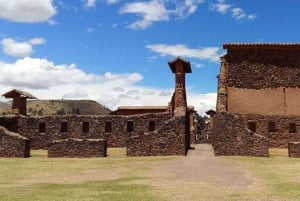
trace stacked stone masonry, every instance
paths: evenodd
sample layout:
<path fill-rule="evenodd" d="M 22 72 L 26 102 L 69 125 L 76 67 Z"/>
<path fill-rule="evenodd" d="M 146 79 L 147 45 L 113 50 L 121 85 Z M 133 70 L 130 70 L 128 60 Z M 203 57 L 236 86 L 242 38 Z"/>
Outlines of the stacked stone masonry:
<path fill-rule="evenodd" d="M 185 131 L 186 133 L 185 121 L 186 121 L 185 117 L 174 117 L 174 118 L 164 121 L 155 131 L 151 132 L 142 132 L 144 131 L 133 133 L 128 138 L 126 147 L 128 156 L 147 156 L 170 155 L 185 155 L 187 151 L 186 138 Z M 147 119 L 144 120 L 147 121 Z"/>
<path fill-rule="evenodd" d="M 289 157 L 300 158 L 300 142 L 290 142 L 289 141 L 288 148 Z"/>
<path fill-rule="evenodd" d="M 108 142 L 108 147 L 126 147 L 126 138 L 130 135 L 140 132 L 148 131 L 149 127 L 149 121 L 155 121 L 156 127 L 160 127 L 163 122 L 170 118 L 170 114 L 166 113 L 160 113 L 158 114 L 151 114 L 128 116 L 118 116 L 114 115 L 102 116 L 83 116 L 77 115 L 34 117 L 20 117 L 19 122 L 19 134 L 28 137 L 32 142 L 32 148 L 37 149 L 46 148 L 49 141 L 54 140 L 71 139 L 69 138 L 80 139 L 106 139 Z M 133 122 L 134 130 L 131 132 L 127 132 L 127 122 Z M 63 121 L 67 126 L 67 131 L 62 133 L 61 129 Z M 39 125 L 44 123 L 45 127 L 44 132 L 40 132 Z M 83 125 L 85 121 L 88 125 L 88 130 L 83 131 Z M 107 131 L 106 128 L 106 122 L 110 122 L 111 130 Z"/>
<path fill-rule="evenodd" d="M 300 53 L 299 49 L 282 49 L 260 48 L 237 48 L 235 49 L 229 49 L 227 54 L 225 57 L 228 64 L 228 87 L 232 87 L 250 89 L 274 88 L 281 87 L 292 87 L 290 88 L 300 87 Z"/>
<path fill-rule="evenodd" d="M 262 135 L 257 134 L 246 127 L 246 123 L 247 121 L 240 116 L 231 114 L 226 112 L 217 113 L 215 118 L 214 127 L 213 145 L 215 153 L 215 155 L 231 155 L 254 156 L 269 156 L 269 139 Z"/>
<path fill-rule="evenodd" d="M 107 155 L 107 142 L 106 140 L 98 139 L 66 139 L 62 140 L 55 140 L 51 141 L 48 145 L 48 157 L 106 157 Z"/>
<path fill-rule="evenodd" d="M 1 126 L 0 127 L 0 157 L 21 157 L 25 158 L 30 157 L 30 142 L 28 138 L 23 137 L 16 133 L 14 133 Z"/>

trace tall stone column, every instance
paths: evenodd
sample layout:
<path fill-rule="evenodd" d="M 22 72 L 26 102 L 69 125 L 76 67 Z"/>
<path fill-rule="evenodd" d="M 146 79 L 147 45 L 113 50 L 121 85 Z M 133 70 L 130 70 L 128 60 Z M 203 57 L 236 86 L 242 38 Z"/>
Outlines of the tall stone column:
<path fill-rule="evenodd" d="M 175 116 L 184 116 L 186 115 L 187 105 L 186 95 L 185 80 L 185 74 L 188 73 L 192 73 L 190 63 L 178 57 L 174 60 L 168 63 L 172 71 L 175 75 L 175 90 L 173 100 L 174 101 L 173 112 Z"/>

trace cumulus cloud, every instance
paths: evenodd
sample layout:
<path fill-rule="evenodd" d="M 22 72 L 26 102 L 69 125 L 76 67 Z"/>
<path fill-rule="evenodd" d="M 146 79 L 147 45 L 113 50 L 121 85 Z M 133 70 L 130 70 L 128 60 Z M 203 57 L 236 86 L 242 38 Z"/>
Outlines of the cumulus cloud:
<path fill-rule="evenodd" d="M 33 53 L 33 49 L 32 46 L 35 45 L 40 45 L 46 43 L 46 40 L 42 38 L 33 38 L 27 41 L 21 42 L 15 40 L 11 38 L 3 38 L 5 39 L 1 40 L 2 47 L 5 54 L 15 57 L 24 57 L 29 56 Z"/>
<path fill-rule="evenodd" d="M 189 48 L 182 44 L 171 45 L 163 44 L 154 44 L 150 45 L 146 45 L 146 47 L 154 52 L 158 53 L 161 56 L 165 56 L 170 55 L 168 56 L 179 57 L 177 56 L 188 58 L 194 58 L 204 60 L 214 61 L 214 62 L 219 60 L 219 59 L 222 54 L 220 48 L 216 47 L 208 47 L 196 49 L 193 49 Z"/>
<path fill-rule="evenodd" d="M 258 14 L 247 14 L 243 9 L 239 7 L 235 7 L 233 4 L 229 4 L 224 0 L 219 0 L 215 3 L 211 3 L 210 5 L 210 9 L 221 14 L 227 14 L 230 10 L 231 16 L 231 17 L 235 19 L 236 21 L 240 21 L 244 19 L 252 20 L 256 19 L 257 15 Z"/>
<path fill-rule="evenodd" d="M 109 4 L 115 4 L 119 2 L 119 0 L 106 0 L 106 3 Z"/>
<path fill-rule="evenodd" d="M 152 0 L 153 1 L 134 2 L 130 3 L 126 3 L 120 10 L 120 14 L 134 14 L 142 18 L 134 22 L 129 25 L 128 28 L 135 29 L 145 29 L 151 26 L 155 22 L 164 21 L 168 21 L 171 17 L 180 18 L 185 17 L 193 13 L 197 10 L 197 5 L 204 2 L 201 0 L 186 0 L 182 1 Z M 175 7 L 175 9 L 168 9 L 168 5 L 170 7 Z"/>
<path fill-rule="evenodd" d="M 134 73 L 115 73 L 107 72 L 103 74 L 89 74 L 80 69 L 74 64 L 54 64 L 54 62 L 44 59 L 26 57 L 18 60 L 13 63 L 0 62 L 0 85 L 1 93 L 4 93 L 13 88 L 24 90 L 29 92 L 41 99 L 58 99 L 62 98 L 79 99 L 90 99 L 95 100 L 105 105 L 111 109 L 115 109 L 119 106 L 126 105 L 167 105 L 171 98 L 172 93 L 174 89 L 158 88 L 154 88 L 141 85 L 140 82 L 143 78 L 142 74 Z M 193 105 L 202 112 L 212 108 L 215 104 L 216 95 L 212 94 L 201 94 L 188 91 L 188 104 Z"/>
<path fill-rule="evenodd" d="M 0 18 L 15 22 L 26 23 L 46 22 L 50 19 L 57 13 L 56 9 L 53 5 L 53 1 L 51 0 L 33 0 L 35 1 L 29 0 L 0 0 Z"/>

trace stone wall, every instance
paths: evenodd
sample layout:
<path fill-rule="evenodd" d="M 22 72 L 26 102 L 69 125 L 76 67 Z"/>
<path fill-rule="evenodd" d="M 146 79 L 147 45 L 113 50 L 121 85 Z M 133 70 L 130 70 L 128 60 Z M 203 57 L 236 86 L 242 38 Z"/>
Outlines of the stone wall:
<path fill-rule="evenodd" d="M 19 135 L 19 134 L 11 132 L 4 128 L 5 127 L 0 126 L 0 157 L 22 157 L 27 158 L 25 157 L 30 157 L 30 143 L 29 139 Z"/>
<path fill-rule="evenodd" d="M 15 115 L 10 116 L 6 115 L 8 116 L 0 116 L 0 125 L 4 127 L 8 130 L 16 133 L 18 132 L 18 116 L 13 116 Z"/>
<path fill-rule="evenodd" d="M 51 141 L 48 145 L 48 157 L 106 157 L 107 155 L 107 142 L 106 140 L 98 139 L 66 139 L 62 140 L 55 140 Z"/>
<path fill-rule="evenodd" d="M 293 157 L 298 158 L 300 157 L 300 142 L 289 142 L 288 147 L 288 149 L 289 157 Z"/>
<path fill-rule="evenodd" d="M 245 121 L 242 117 L 225 112 L 217 113 L 215 118 L 214 127 L 213 144 L 215 155 L 231 155 L 254 156 L 269 156 L 269 141 L 267 137 L 258 134 L 248 129 L 245 125 Z"/>
<path fill-rule="evenodd" d="M 165 120 L 156 130 L 151 132 L 147 132 L 143 131 L 134 133 L 128 137 L 126 148 L 127 148 L 127 156 L 146 156 L 169 155 L 185 155 L 189 147 L 187 146 L 186 129 L 186 117 L 174 117 L 171 119 Z"/>
<path fill-rule="evenodd" d="M 300 87 L 300 53 L 299 48 L 277 47 L 268 47 L 268 48 L 261 46 L 250 46 L 242 48 L 234 47 L 228 47 L 227 54 L 225 57 L 228 64 L 228 87 L 244 88 L 249 89 L 275 88 L 280 87 L 289 87 L 291 88 Z"/>
<path fill-rule="evenodd" d="M 156 128 L 161 127 L 162 124 L 171 117 L 169 113 L 158 113 L 156 114 L 148 114 L 128 116 L 111 115 L 99 116 L 75 115 L 55 116 L 33 117 L 20 117 L 19 122 L 19 134 L 28 137 L 32 142 L 32 148 L 37 149 L 46 149 L 49 141 L 54 140 L 58 140 L 74 138 L 81 139 L 105 139 L 108 143 L 108 147 L 125 147 L 127 137 L 136 133 L 147 132 L 149 129 L 149 123 L 150 121 L 154 122 Z M 133 122 L 133 131 L 127 131 L 127 122 Z M 66 122 L 68 127 L 66 132 L 61 131 L 62 122 Z M 111 122 L 111 131 L 105 131 L 106 122 Z M 87 133 L 83 131 L 83 125 L 85 121 L 89 124 Z M 39 127 L 44 123 L 45 129 L 42 133 Z"/>

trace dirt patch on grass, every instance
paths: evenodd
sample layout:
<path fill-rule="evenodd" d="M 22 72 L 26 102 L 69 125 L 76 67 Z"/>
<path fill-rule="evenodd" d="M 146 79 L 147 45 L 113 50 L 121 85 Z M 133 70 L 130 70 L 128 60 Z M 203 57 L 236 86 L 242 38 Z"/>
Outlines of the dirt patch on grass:
<path fill-rule="evenodd" d="M 241 166 L 236 163 L 228 161 L 222 160 L 222 158 L 214 156 L 213 151 L 211 145 L 201 144 L 199 145 L 195 145 L 195 150 L 190 150 L 187 157 L 179 157 L 174 160 L 161 162 L 152 167 L 151 175 L 154 177 L 160 178 L 161 182 L 156 183 L 156 184 L 164 186 L 164 179 L 171 179 L 174 185 L 190 184 L 199 185 L 203 187 L 208 186 L 220 188 L 226 188 L 235 189 L 235 191 L 243 191 L 247 190 L 249 186 L 254 182 L 250 175 L 244 171 L 243 171 Z"/>

